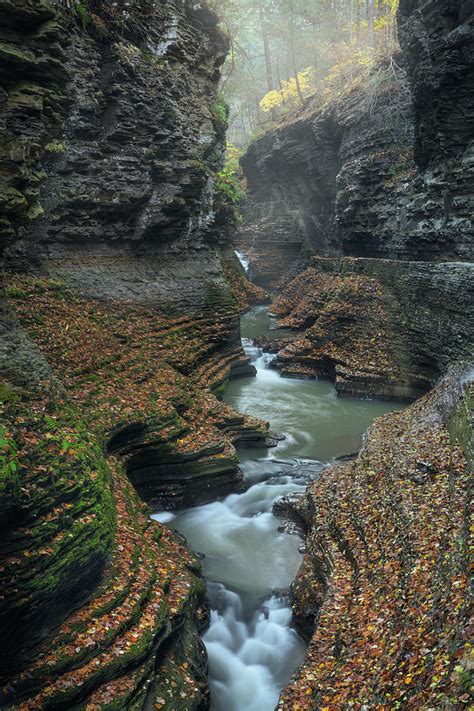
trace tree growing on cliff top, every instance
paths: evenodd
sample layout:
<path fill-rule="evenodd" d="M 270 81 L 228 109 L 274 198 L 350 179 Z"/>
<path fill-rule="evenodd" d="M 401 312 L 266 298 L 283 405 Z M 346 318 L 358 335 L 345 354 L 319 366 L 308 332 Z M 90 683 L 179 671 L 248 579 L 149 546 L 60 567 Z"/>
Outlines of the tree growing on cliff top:
<path fill-rule="evenodd" d="M 230 135 L 232 141 L 244 147 L 253 137 L 305 103 L 310 96 L 318 92 L 326 96 L 337 74 L 347 84 L 366 73 L 368 64 L 360 59 L 366 57 L 371 65 L 396 50 L 396 13 L 399 0 L 212 0 L 231 38 L 231 52 L 224 68 L 223 89 L 231 106 Z M 304 79 L 310 77 L 309 85 Z"/>

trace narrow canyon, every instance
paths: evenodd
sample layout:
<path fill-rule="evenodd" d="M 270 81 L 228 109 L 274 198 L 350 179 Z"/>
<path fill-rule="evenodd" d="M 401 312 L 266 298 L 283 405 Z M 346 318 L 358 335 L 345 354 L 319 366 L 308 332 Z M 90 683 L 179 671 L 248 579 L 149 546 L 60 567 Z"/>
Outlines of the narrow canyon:
<path fill-rule="evenodd" d="M 0 472 L 0 709 L 36 710 L 314 711 L 469 708 L 473 665 L 469 586 L 471 540 L 470 495 L 474 457 L 474 1 L 468 0 L 400 0 L 368 4 L 368 19 L 352 20 L 359 0 L 328 2 L 345 32 L 389 35 L 397 51 L 369 66 L 358 79 L 329 94 L 322 86 L 305 96 L 305 74 L 295 73 L 295 103 L 273 88 L 259 104 L 272 116 L 249 138 L 241 152 L 238 190 L 228 164 L 236 101 L 225 102 L 226 67 L 249 59 L 225 19 L 230 3 L 183 0 L 0 0 Z M 268 37 L 271 18 L 288 10 L 292 29 L 299 5 L 243 1 L 246 15 L 261 21 L 266 59 L 282 36 Z M 303 51 L 290 35 L 289 70 Z"/>

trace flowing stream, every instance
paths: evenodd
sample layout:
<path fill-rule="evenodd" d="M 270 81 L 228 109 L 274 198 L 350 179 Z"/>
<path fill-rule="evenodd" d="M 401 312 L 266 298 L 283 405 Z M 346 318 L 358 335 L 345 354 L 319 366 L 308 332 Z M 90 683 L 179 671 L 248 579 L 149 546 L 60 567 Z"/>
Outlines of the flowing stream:
<path fill-rule="evenodd" d="M 174 513 L 159 513 L 154 516 L 184 534 L 190 547 L 204 555 L 203 564 L 211 607 L 211 624 L 204 638 L 209 657 L 209 676 L 213 711 L 272 711 L 277 704 L 280 691 L 303 660 L 306 646 L 292 627 L 288 590 L 301 562 L 301 539 L 280 530 L 281 521 L 272 514 L 275 499 L 293 492 L 303 492 L 309 478 L 317 478 L 323 464 L 335 457 L 356 451 L 360 445 L 362 434 L 377 416 L 398 406 L 392 403 L 337 398 L 333 385 L 325 381 L 307 381 L 281 378 L 277 371 L 268 368 L 269 356 L 253 346 L 251 339 L 258 335 L 271 334 L 271 320 L 267 314 L 267 307 L 256 307 L 242 317 L 242 334 L 244 347 L 257 369 L 257 376 L 235 379 L 226 388 L 225 400 L 239 411 L 270 420 L 273 431 L 285 434 L 285 438 L 276 448 L 268 450 L 244 450 L 239 452 L 248 490 L 208 504 Z"/>

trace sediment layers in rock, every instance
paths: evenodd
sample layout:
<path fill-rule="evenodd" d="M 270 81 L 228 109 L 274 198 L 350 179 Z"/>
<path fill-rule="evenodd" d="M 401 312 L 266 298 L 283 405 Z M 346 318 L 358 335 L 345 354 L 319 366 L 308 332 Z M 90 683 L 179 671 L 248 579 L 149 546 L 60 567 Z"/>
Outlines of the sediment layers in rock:
<path fill-rule="evenodd" d="M 221 251 L 226 239 L 214 177 L 221 164 L 225 125 L 215 86 L 228 43 L 217 28 L 217 18 L 206 6 L 164 0 L 155 4 L 133 0 L 125 7 L 93 0 L 78 7 L 67 1 L 0 0 L 0 77 L 2 85 L 1 252 L 8 246 L 8 263 L 17 276 L 8 278 L 8 304 L 1 300 L 0 369 L 4 420 L 0 429 L 2 561 L 2 704 L 23 708 L 158 708 L 195 709 L 207 706 L 206 659 L 197 635 L 206 618 L 204 586 L 197 561 L 160 525 L 151 521 L 135 490 L 161 507 L 181 506 L 215 497 L 241 485 L 233 442 L 263 439 L 268 426 L 227 409 L 216 397 L 229 375 L 250 372 L 239 338 L 237 291 L 248 292 L 243 275 L 234 280 L 234 294 L 225 276 Z"/>
<path fill-rule="evenodd" d="M 220 164 L 225 126 L 215 113 L 217 72 L 227 50 L 227 42 L 217 29 L 216 18 L 207 8 L 165 1 L 151 5 L 134 1 L 127 8 L 128 21 L 120 8 L 113 9 L 103 2 L 90 2 L 89 32 L 82 30 L 80 19 L 66 8 L 70 3 L 42 3 L 38 9 L 25 0 L 17 4 L 4 0 L 2 15 L 3 84 L 6 97 L 4 109 L 6 164 L 10 189 L 19 191 L 18 202 L 28 206 L 26 230 L 19 230 L 19 210 L 12 212 L 11 231 L 25 238 L 27 244 L 17 243 L 16 247 L 31 264 L 31 242 L 35 243 L 38 256 L 56 256 L 78 251 L 81 246 L 95 251 L 100 246 L 126 242 L 132 254 L 166 244 L 170 253 L 201 245 L 205 235 L 209 240 L 214 215 L 212 173 Z"/>
<path fill-rule="evenodd" d="M 474 269 L 472 264 L 435 263 L 351 258 L 335 259 L 312 257 L 310 266 L 291 282 L 276 299 L 270 310 L 281 327 L 295 329 L 295 337 L 277 353 L 276 365 L 285 375 L 324 376 L 334 379 L 339 393 L 344 395 L 413 398 L 428 390 L 453 361 L 469 359 L 474 351 L 474 335 L 472 327 L 474 316 Z"/>
<path fill-rule="evenodd" d="M 328 467 L 297 504 L 295 512 L 307 525 L 307 552 L 294 586 L 294 615 L 308 633 L 313 629 L 307 659 L 281 696 L 278 709 L 369 707 L 380 708 L 464 708 L 469 700 L 469 608 L 468 604 L 469 526 L 469 480 L 473 462 L 474 387 L 472 373 L 453 373 L 442 380 L 436 389 L 403 412 L 392 413 L 379 418 L 368 432 L 366 443 L 355 461 Z"/>
<path fill-rule="evenodd" d="M 447 5 L 439 2 L 400 2 L 399 24 L 402 53 L 389 64 L 381 65 L 363 85 L 356 86 L 324 107 L 317 98 L 296 118 L 271 131 L 253 143 L 241 161 L 250 190 L 247 215 L 239 236 L 241 247 L 251 255 L 250 269 L 258 283 L 265 284 L 292 275 L 306 254 L 393 258 L 402 260 L 463 261 L 473 260 L 473 163 L 472 142 L 474 115 L 472 101 L 474 29 L 471 4 L 456 0 Z"/>
<path fill-rule="evenodd" d="M 199 567 L 168 533 L 157 548 L 153 540 L 164 535 L 163 528 L 148 521 L 129 482 L 158 508 L 172 508 L 209 500 L 235 489 L 242 482 L 233 443 L 264 441 L 268 425 L 240 415 L 218 400 L 216 394 L 233 372 L 246 372 L 249 363 L 232 336 L 238 327 L 238 313 L 230 296 L 223 300 L 221 290 L 209 291 L 207 308 L 174 317 L 154 307 L 109 300 L 92 301 L 60 281 L 43 277 L 17 276 L 9 280 L 7 294 L 21 324 L 51 368 L 51 379 L 33 392 L 5 383 L 2 392 L 6 416 L 4 457 L 3 540 L 2 572 L 4 648 L 9 660 L 1 664 L 6 673 L 5 700 L 25 708 L 44 708 L 51 703 L 73 704 L 83 699 L 101 709 L 110 701 L 141 709 L 148 693 L 178 708 L 197 708 L 206 697 L 205 662 L 196 635 L 196 609 L 204 609 L 204 587 L 196 573 Z M 45 636 L 48 640 L 32 655 L 32 647 Z M 168 668 L 167 682 L 159 673 L 162 665 Z M 24 666 L 19 675 L 7 673 Z M 117 586 L 116 577 L 126 578 Z"/>
<path fill-rule="evenodd" d="M 276 291 L 281 284 L 282 278 L 294 275 L 305 265 L 308 251 L 304 246 L 304 242 L 298 223 L 292 218 L 281 214 L 280 206 L 267 202 L 255 204 L 247 203 L 244 210 L 244 221 L 234 238 L 234 244 L 244 252 L 249 261 L 249 278 L 256 284 L 271 291 Z"/>
<path fill-rule="evenodd" d="M 238 314 L 214 294 L 210 294 L 208 308 L 200 312 L 174 317 L 165 314 L 156 308 L 118 302 L 85 300 L 59 282 L 44 278 L 15 277 L 6 288 L 21 322 L 61 380 L 108 451 L 120 454 L 134 484 L 143 498 L 155 500 L 161 508 L 176 507 L 207 500 L 215 496 L 214 487 L 226 492 L 241 481 L 232 440 L 262 438 L 266 433 L 266 425 L 236 413 L 217 399 L 212 390 L 219 390 L 234 370 L 248 369 L 248 360 L 237 347 L 232 347 L 232 335 L 238 324 Z"/>
<path fill-rule="evenodd" d="M 322 108 L 316 104 L 307 108 L 301 116 L 262 137 L 251 145 L 241 161 L 250 191 L 248 210 L 237 238 L 241 246 L 250 256 L 250 273 L 260 284 L 270 280 L 274 285 L 283 278 L 292 276 L 309 254 L 374 256 L 387 254 L 400 247 L 395 245 L 401 230 L 400 219 L 402 204 L 406 204 L 408 175 L 414 170 L 411 148 L 413 120 L 410 109 L 410 95 L 405 76 L 401 72 L 397 79 L 387 75 L 377 86 L 370 83 L 354 89 L 346 96 Z"/>
<path fill-rule="evenodd" d="M 417 120 L 415 128 L 415 159 L 421 167 L 431 166 L 436 167 L 440 162 L 455 159 L 448 167 L 455 167 L 456 160 L 465 178 L 473 179 L 468 169 L 470 153 L 465 150 L 471 141 L 474 130 L 474 68 L 472 58 L 474 35 L 474 6 L 464 0 L 451 0 L 447 4 L 436 0 L 425 3 L 400 0 L 399 15 L 399 36 L 409 74 Z"/>
<path fill-rule="evenodd" d="M 38 397 L 29 401 L 27 408 L 18 403 L 6 407 L 7 439 L 15 452 L 9 461 L 16 461 L 18 481 L 8 482 L 8 505 L 1 511 L 9 517 L 10 534 L 2 540 L 2 649 L 3 653 L 1 707 L 23 709 L 66 708 L 141 708 L 148 702 L 165 699 L 172 709 L 175 698 L 186 698 L 186 708 L 198 708 L 207 697 L 206 662 L 197 634 L 197 619 L 205 624 L 207 612 L 204 583 L 199 574 L 200 565 L 165 527 L 150 521 L 146 507 L 140 503 L 121 465 L 110 458 L 108 462 L 72 404 Z M 173 665 L 166 679 L 160 673 L 161 664 Z"/>
<path fill-rule="evenodd" d="M 59 281 L 43 277 L 17 276 L 8 281 L 7 295 L 22 325 L 52 369 L 51 379 L 34 392 L 5 384 L 2 391 L 5 410 L 3 462 L 5 468 L 2 514 L 2 611 L 3 647 L 9 658 L 1 663 L 7 678 L 4 701 L 26 709 L 84 701 L 101 709 L 110 702 L 140 709 L 148 697 L 181 708 L 196 708 L 206 700 L 205 659 L 197 639 L 196 618 L 205 618 L 204 586 L 198 575 L 199 565 L 162 527 L 149 521 L 133 489 L 160 508 L 172 508 L 212 499 L 240 486 L 241 478 L 233 443 L 263 441 L 268 425 L 237 414 L 213 395 L 233 372 L 248 369 L 248 361 L 230 337 L 238 325 L 238 310 L 218 292 L 210 291 L 207 310 L 174 317 L 150 306 L 87 299 Z M 47 640 L 33 655 L 31 649 L 45 636 Z M 166 666 L 166 680 L 160 672 Z"/>
<path fill-rule="evenodd" d="M 286 339 L 276 361 L 286 375 L 325 375 L 334 378 L 340 394 L 413 397 L 430 388 L 450 363 L 473 355 L 472 311 L 474 299 L 471 263 L 474 255 L 472 140 L 473 15 L 470 3 L 452 2 L 447 9 L 439 3 L 400 3 L 399 28 L 402 52 L 375 70 L 372 76 L 323 107 L 317 97 L 301 114 L 252 143 L 242 161 L 250 192 L 248 214 L 239 236 L 241 248 L 250 256 L 250 271 L 259 282 L 283 289 L 272 311 L 283 318 L 281 325 L 300 330 L 294 339 Z M 326 263 L 310 254 L 327 257 Z M 269 259 L 269 244 L 275 254 Z"/>

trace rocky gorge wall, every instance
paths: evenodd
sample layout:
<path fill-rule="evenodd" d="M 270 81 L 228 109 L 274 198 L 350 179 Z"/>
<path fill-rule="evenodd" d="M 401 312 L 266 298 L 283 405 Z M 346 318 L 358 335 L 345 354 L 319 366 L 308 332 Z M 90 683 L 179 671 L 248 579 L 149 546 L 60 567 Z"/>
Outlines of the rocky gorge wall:
<path fill-rule="evenodd" d="M 137 495 L 163 509 L 204 501 L 241 486 L 234 443 L 242 439 L 264 442 L 268 424 L 235 413 L 216 398 L 228 376 L 251 371 L 239 342 L 239 310 L 266 296 L 247 283 L 221 229 L 227 203 L 214 187 L 223 154 L 225 108 L 215 90 L 228 43 L 217 26 L 217 17 L 204 5 L 187 2 L 136 0 L 125 5 L 91 0 L 77 6 L 68 0 L 0 1 L 1 161 L 0 174 L 1 254 L 8 267 L 2 275 L 0 340 L 1 564 L 1 708 L 202 708 L 207 706 L 206 658 L 198 634 L 208 615 L 200 564 L 165 527 L 149 519 L 149 509 Z"/>
<path fill-rule="evenodd" d="M 294 331 L 280 342 L 274 364 L 284 375 L 311 377 L 325 376 L 334 380 L 338 394 L 349 396 L 372 396 L 410 400 L 428 391 L 454 361 L 470 362 L 474 353 L 473 308 L 474 266 L 468 263 L 441 263 L 361 258 L 311 257 L 307 268 L 288 284 L 276 298 L 270 309 L 280 327 Z"/>
<path fill-rule="evenodd" d="M 369 78 L 321 108 L 317 98 L 296 117 L 254 142 L 241 161 L 249 187 L 248 210 L 236 242 L 250 256 L 250 274 L 257 283 L 281 291 L 272 309 L 282 325 L 295 331 L 295 338 L 285 340 L 274 364 L 288 374 L 333 377 L 341 394 L 414 397 L 430 388 L 453 360 L 470 358 L 474 350 L 472 323 L 473 286 L 472 261 L 474 255 L 472 146 L 473 124 L 472 92 L 473 70 L 473 11 L 470 3 L 400 3 L 399 18 L 401 53 L 377 67 Z"/>
<path fill-rule="evenodd" d="M 473 160 L 474 3 L 436 0 L 400 0 L 398 21 L 401 50 L 392 64 L 381 65 L 369 79 L 324 106 L 315 102 L 253 143 L 241 161 L 249 186 L 248 207 L 236 244 L 250 259 L 250 272 L 255 282 L 276 291 L 270 311 L 284 331 L 278 340 L 259 339 L 258 344 L 276 354 L 272 365 L 289 377 L 332 378 L 339 395 L 417 400 L 405 410 L 380 417 L 366 434 L 361 452 L 354 458 L 328 466 L 302 497 L 278 501 L 275 509 L 306 531 L 306 554 L 293 588 L 293 618 L 310 643 L 305 661 L 281 695 L 278 709 L 429 708 L 463 709 L 469 705 L 470 647 L 468 560 L 470 514 L 468 500 L 473 467 L 473 383 L 474 379 Z"/>
<path fill-rule="evenodd" d="M 294 617 L 310 639 L 306 660 L 280 697 L 278 709 L 309 708 L 433 708 L 461 709 L 469 706 L 470 651 L 469 580 L 470 511 L 469 494 L 473 463 L 473 371 L 453 370 L 440 382 L 436 389 L 403 411 L 378 418 L 368 432 L 361 451 L 355 460 L 326 468 L 317 482 L 310 483 L 306 495 L 288 505 L 307 529 L 307 551 L 294 585 Z"/>
<path fill-rule="evenodd" d="M 240 242 L 256 252 L 250 266 L 256 280 L 264 283 L 289 272 L 282 267 L 274 276 L 272 267 L 258 262 L 258 254 L 270 240 L 284 254 L 292 244 L 293 253 L 393 258 L 403 260 L 468 261 L 473 257 L 472 152 L 473 118 L 472 100 L 473 66 L 472 5 L 459 0 L 441 5 L 435 0 L 423 3 L 407 1 L 399 4 L 399 34 L 402 51 L 390 61 L 382 62 L 368 79 L 348 88 L 342 97 L 322 105 L 317 97 L 298 116 L 266 134 L 251 145 L 242 161 L 250 192 L 249 208 L 240 237 Z"/>

